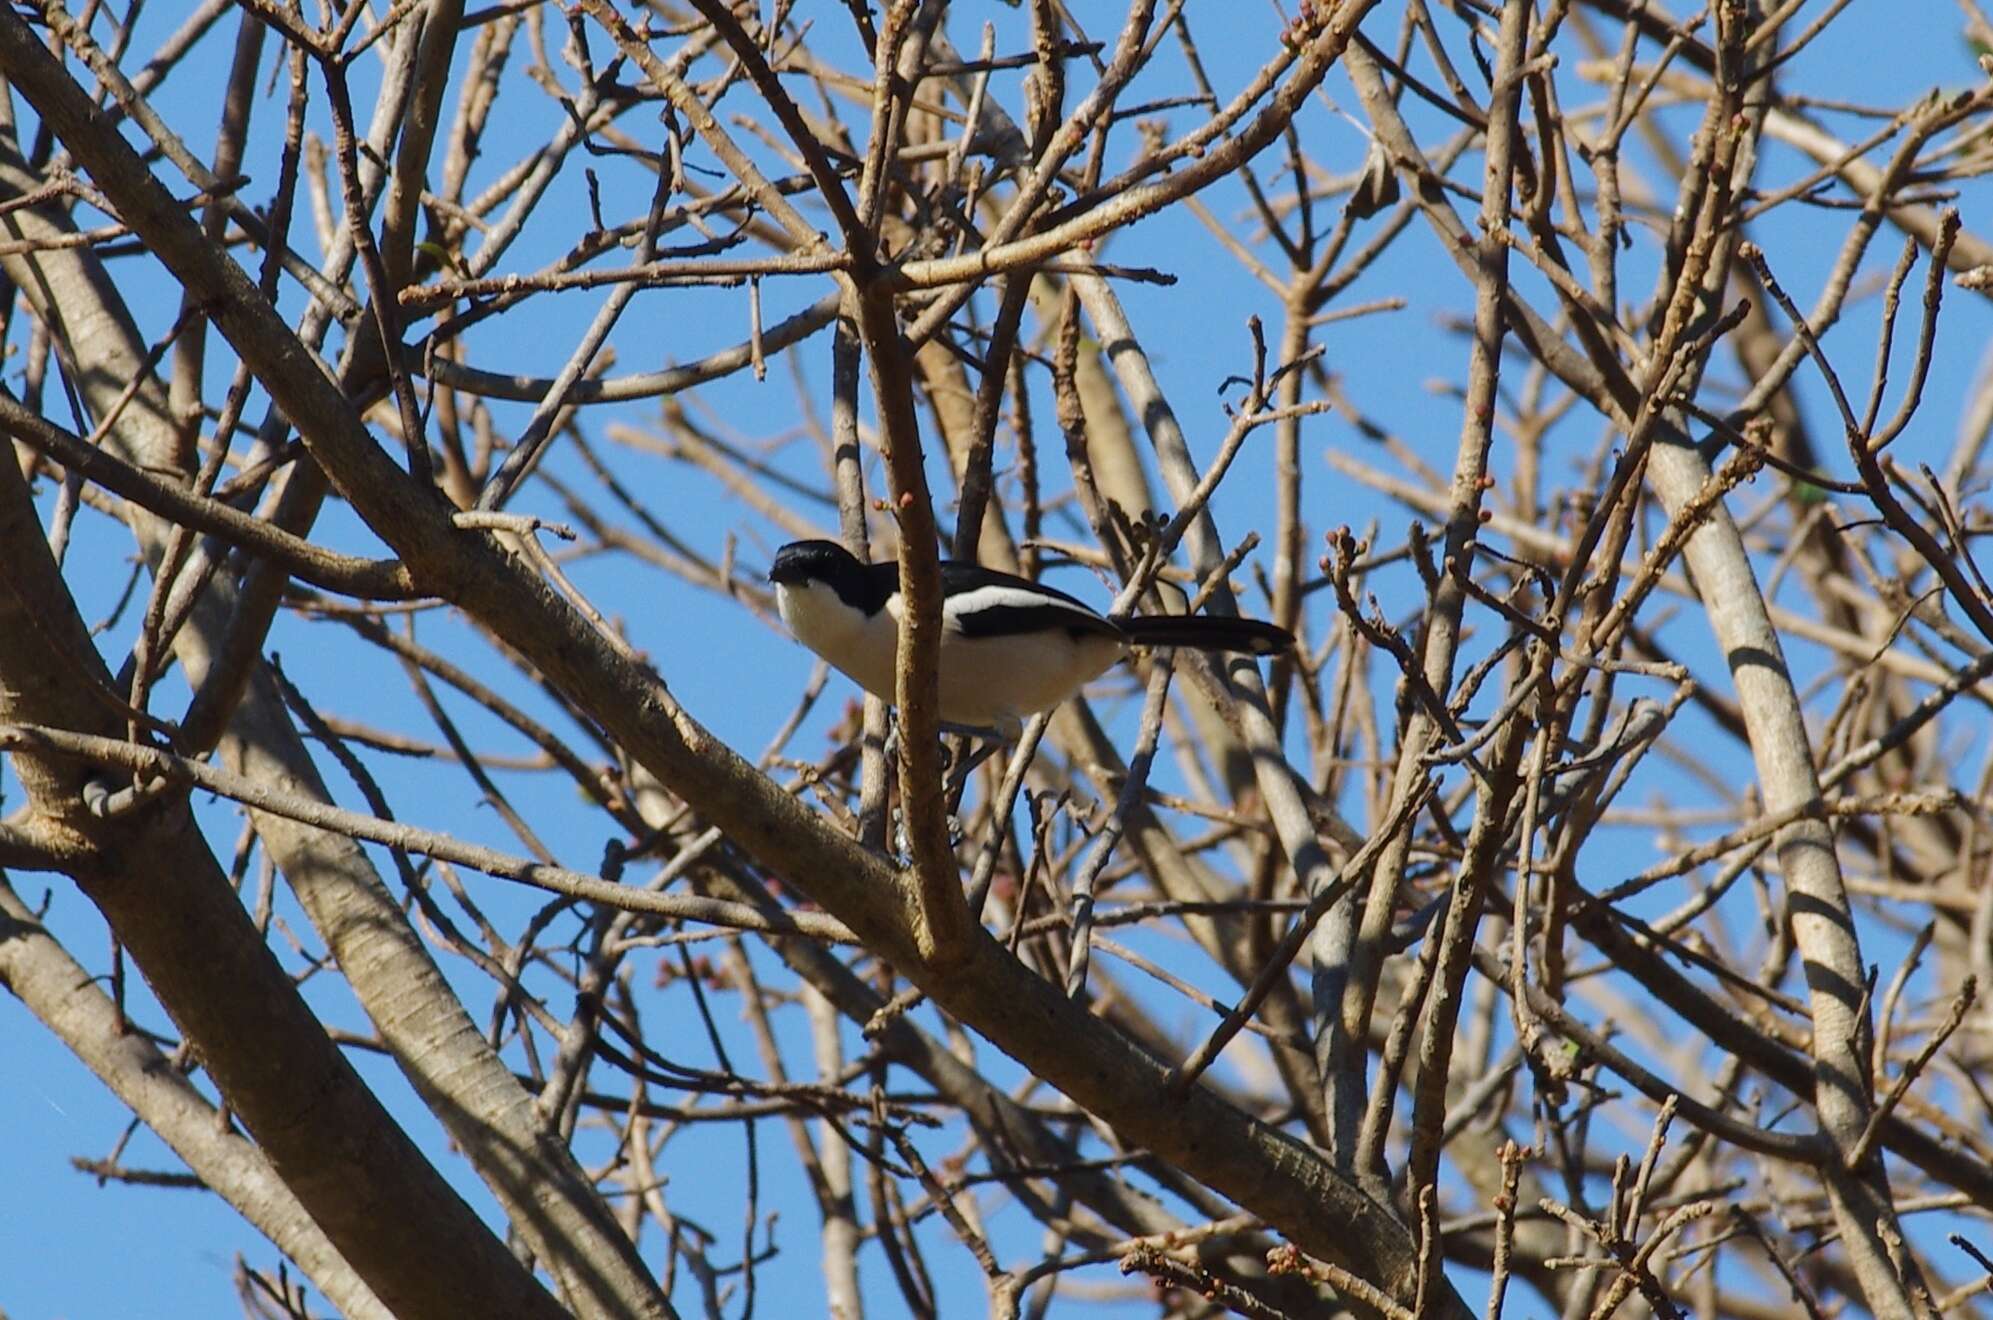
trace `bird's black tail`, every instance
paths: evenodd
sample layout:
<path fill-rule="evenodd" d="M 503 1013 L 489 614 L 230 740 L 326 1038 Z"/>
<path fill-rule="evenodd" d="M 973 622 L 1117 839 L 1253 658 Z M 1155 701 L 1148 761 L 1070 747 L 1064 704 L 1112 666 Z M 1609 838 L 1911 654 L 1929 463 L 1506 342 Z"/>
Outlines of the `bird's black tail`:
<path fill-rule="evenodd" d="M 1295 643 L 1295 637 L 1284 628 L 1262 620 L 1204 615 L 1117 616 L 1114 621 L 1133 645 L 1185 647 L 1211 651 L 1235 652 L 1256 655 L 1276 655 L 1291 649 Z"/>

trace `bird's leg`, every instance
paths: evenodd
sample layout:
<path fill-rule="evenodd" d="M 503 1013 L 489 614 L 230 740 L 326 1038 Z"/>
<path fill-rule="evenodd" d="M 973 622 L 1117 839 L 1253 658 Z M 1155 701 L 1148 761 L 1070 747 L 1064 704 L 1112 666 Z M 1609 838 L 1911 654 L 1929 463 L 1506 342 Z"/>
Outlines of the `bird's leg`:
<path fill-rule="evenodd" d="M 956 789 L 958 794 L 969 776 L 1006 744 L 993 740 L 985 740 L 975 746 L 956 773 L 956 779 L 960 781 Z"/>
<path fill-rule="evenodd" d="M 1006 736 L 1004 729 L 993 729 L 964 730 L 964 738 L 973 738 L 975 744 L 959 766 L 950 773 L 946 787 L 951 823 L 957 819 L 970 776 L 1002 747 L 1015 742 L 1015 735 Z"/>
<path fill-rule="evenodd" d="M 974 739 L 999 743 L 1015 741 L 1021 728 L 1012 731 L 1000 725 L 977 725 L 961 724 L 943 721 L 936 726 L 943 734 L 955 734 Z"/>
<path fill-rule="evenodd" d="M 943 721 L 936 725 L 939 735 L 955 735 L 974 740 L 1000 743 L 1015 741 L 1017 735 L 998 726 L 967 725 Z M 897 754 L 900 725 L 896 711 L 891 713 L 891 722 L 883 753 L 889 760 Z M 945 741 L 943 747 L 943 769 L 953 764 L 954 754 Z"/>
<path fill-rule="evenodd" d="M 944 796 L 949 817 L 951 835 L 961 832 L 960 811 L 969 778 L 975 769 L 988 754 L 979 747 L 972 747 L 964 741 L 960 750 L 967 754 L 951 756 L 951 767 L 945 783 Z"/>
<path fill-rule="evenodd" d="M 957 724 L 943 721 L 936 728 L 944 737 L 942 744 L 942 767 L 946 776 L 944 788 L 951 845 L 959 842 L 964 833 L 958 814 L 969 776 L 1000 747 L 1015 740 L 1016 735 L 1000 727 Z M 882 753 L 890 763 L 897 753 L 901 727 L 895 711 Z M 948 734 L 974 744 L 965 758 L 948 739 Z"/>

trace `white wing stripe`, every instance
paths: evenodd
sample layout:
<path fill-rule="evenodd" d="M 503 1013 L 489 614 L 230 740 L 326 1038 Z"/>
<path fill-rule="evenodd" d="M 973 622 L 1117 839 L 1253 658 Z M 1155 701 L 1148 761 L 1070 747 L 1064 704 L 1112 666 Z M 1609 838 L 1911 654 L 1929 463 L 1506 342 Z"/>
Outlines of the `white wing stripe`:
<path fill-rule="evenodd" d="M 1054 608 L 1066 611 L 1088 620 L 1097 621 L 1100 617 L 1095 611 L 1067 600 L 1026 589 L 999 585 L 980 587 L 948 597 L 943 604 L 944 617 L 956 617 L 988 609 L 1009 608 L 1031 609 L 1040 608 Z"/>

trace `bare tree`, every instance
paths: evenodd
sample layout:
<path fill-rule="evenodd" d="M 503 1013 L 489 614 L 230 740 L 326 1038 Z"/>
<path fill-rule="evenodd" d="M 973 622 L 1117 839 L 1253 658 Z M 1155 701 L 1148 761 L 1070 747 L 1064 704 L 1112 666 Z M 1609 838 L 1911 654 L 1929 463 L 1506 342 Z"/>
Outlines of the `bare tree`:
<path fill-rule="evenodd" d="M 1978 567 L 1993 370 L 1963 384 L 1993 275 L 1981 217 L 1993 84 L 1963 53 L 1993 33 L 1969 0 L 1950 91 L 1851 105 L 1815 54 L 1864 17 L 1839 4 L 1303 0 L 1294 17 L 1138 0 L 1119 15 L 1043 0 L 985 14 L 938 0 L 862 4 L 205 0 L 162 40 L 140 8 L 36 0 L 0 10 L 0 265 L 12 362 L 0 410 L 0 744 L 11 779 L 0 852 L 0 981 L 185 1162 L 77 1161 L 96 1177 L 189 1186 L 222 1197 L 308 1279 L 244 1260 L 240 1292 L 250 1314 L 748 1316 L 760 1305 L 952 1315 L 980 1288 L 997 1316 L 1143 1296 L 1169 1315 L 1787 1315 L 1925 1316 L 1971 1307 L 1993 1278 L 1978 1230 L 1993 1207 L 1993 1118 L 1978 980 L 1993 966 L 1986 677 L 1993 674 L 1993 593 Z M 1024 573 L 1090 567 L 1125 609 L 1264 614 L 1303 639 L 1272 665 L 1151 652 L 968 772 L 970 744 L 936 724 L 942 557 Z M 752 756 L 679 696 L 705 666 L 747 678 L 779 653 L 764 568 L 775 543 L 820 534 L 898 564 L 905 599 L 892 710 L 820 669 Z M 1392 430 L 1408 379 L 1338 373 L 1344 345 L 1383 328 L 1425 340 L 1407 372 L 1442 377 L 1453 458 Z M 385 1055 L 449 1138 L 425 1150 L 354 1062 Z M 1216 258 L 1239 293 L 1237 325 L 1150 290 Z M 1163 362 L 1153 307 L 1205 321 L 1205 376 Z M 284 668 L 285 649 L 407 684 L 396 702 Z M 337 982 L 366 1015 L 363 1031 L 331 1026 L 305 984 Z M 687 1180 L 720 1164 L 735 1224 L 713 1223 Z M 700 636 L 665 658 L 639 649 L 701 610 Z M 556 299 L 593 309 L 572 339 L 545 330 Z M 487 1189 L 473 1206 L 438 1171 L 459 1158 Z M 110 927 L 109 953 L 90 943 L 71 885 Z"/>

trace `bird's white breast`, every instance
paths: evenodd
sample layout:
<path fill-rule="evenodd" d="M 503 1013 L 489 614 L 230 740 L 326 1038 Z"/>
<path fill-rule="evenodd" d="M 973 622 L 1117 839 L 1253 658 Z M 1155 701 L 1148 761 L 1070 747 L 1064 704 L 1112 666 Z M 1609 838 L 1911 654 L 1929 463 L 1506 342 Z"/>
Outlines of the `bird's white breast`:
<path fill-rule="evenodd" d="M 819 581 L 779 584 L 777 591 L 778 611 L 789 630 L 801 642 L 867 690 L 890 701 L 894 691 L 894 667 L 897 639 L 897 621 L 882 612 L 869 618 L 841 601 L 833 589 Z"/>

